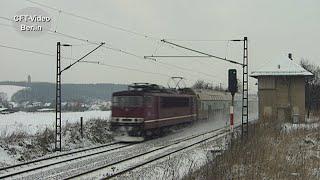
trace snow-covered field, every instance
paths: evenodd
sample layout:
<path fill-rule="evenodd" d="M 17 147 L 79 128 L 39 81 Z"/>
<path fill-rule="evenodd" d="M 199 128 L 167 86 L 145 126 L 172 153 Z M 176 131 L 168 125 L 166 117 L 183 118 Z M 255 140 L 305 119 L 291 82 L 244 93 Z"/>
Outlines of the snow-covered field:
<path fill-rule="evenodd" d="M 55 112 L 37 112 L 33 113 L 29 112 L 18 112 L 16 113 L 8 114 L 4 115 L 0 115 L 0 135 L 3 136 L 8 135 L 14 132 L 25 132 L 29 134 L 34 134 L 38 131 L 45 129 L 46 127 L 50 128 L 54 128 L 55 122 Z M 109 119 L 111 111 L 87 111 L 83 112 L 62 112 L 62 125 L 66 124 L 67 122 L 70 123 L 80 122 L 80 117 L 83 117 L 84 121 L 95 118 L 105 119 Z"/>
<path fill-rule="evenodd" d="M 8 102 L 9 101 L 10 101 L 13 95 L 19 91 L 24 89 L 27 88 L 22 86 L 8 85 L 0 85 L 0 94 L 1 92 L 6 94 Z"/>

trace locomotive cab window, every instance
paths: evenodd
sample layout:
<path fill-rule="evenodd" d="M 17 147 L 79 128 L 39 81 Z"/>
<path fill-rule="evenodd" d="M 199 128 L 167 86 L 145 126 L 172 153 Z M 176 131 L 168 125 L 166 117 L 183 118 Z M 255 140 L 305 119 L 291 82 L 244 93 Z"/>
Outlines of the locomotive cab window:
<path fill-rule="evenodd" d="M 116 107 L 141 107 L 143 104 L 143 98 L 140 96 L 117 96 L 113 97 L 113 106 Z"/>

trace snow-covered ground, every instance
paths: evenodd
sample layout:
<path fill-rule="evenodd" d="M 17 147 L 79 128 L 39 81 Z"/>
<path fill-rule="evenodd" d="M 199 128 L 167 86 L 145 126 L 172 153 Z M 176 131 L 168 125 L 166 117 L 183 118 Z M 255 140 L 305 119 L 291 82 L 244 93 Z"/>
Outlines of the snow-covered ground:
<path fill-rule="evenodd" d="M 9 101 L 10 101 L 13 95 L 19 91 L 24 89 L 27 88 L 22 86 L 8 85 L 0 85 L 0 94 L 1 92 L 6 94 L 8 102 Z"/>
<path fill-rule="evenodd" d="M 46 127 L 50 128 L 54 128 L 55 122 L 55 112 L 37 112 L 33 113 L 29 112 L 19 112 L 15 113 L 3 115 L 0 115 L 0 136 L 5 136 L 10 134 L 14 132 L 25 132 L 29 134 L 33 134 L 46 128 Z M 83 117 L 84 121 L 95 118 L 105 119 L 109 119 L 111 111 L 87 111 L 83 112 L 62 112 L 62 125 L 66 124 L 67 122 L 70 123 L 80 122 L 80 117 Z"/>
<path fill-rule="evenodd" d="M 2 164 L 12 164 L 17 163 L 17 160 L 16 160 L 12 157 L 1 147 L 0 148 L 0 167 L 2 167 Z"/>
<path fill-rule="evenodd" d="M 302 124 L 298 124 L 286 123 L 282 125 L 282 131 L 287 132 L 289 132 L 297 130 L 309 130 L 319 128 L 320 125 L 319 122 L 312 122 L 314 123 Z"/>

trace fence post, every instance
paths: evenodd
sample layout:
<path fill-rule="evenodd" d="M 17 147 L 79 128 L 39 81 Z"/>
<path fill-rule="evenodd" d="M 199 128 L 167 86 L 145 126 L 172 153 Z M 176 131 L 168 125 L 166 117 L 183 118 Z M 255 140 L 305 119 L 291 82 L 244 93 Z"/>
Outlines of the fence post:
<path fill-rule="evenodd" d="M 80 117 L 80 132 L 82 139 L 83 137 L 83 117 Z"/>

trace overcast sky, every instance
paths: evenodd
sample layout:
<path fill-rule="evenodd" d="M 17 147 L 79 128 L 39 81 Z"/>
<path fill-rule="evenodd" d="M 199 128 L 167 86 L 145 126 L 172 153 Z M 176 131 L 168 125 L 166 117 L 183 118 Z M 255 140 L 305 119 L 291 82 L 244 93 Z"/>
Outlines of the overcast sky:
<path fill-rule="evenodd" d="M 159 39 L 172 39 L 171 41 L 185 46 L 194 48 L 215 55 L 242 62 L 242 44 L 236 42 L 228 43 L 228 41 L 180 41 L 184 40 L 218 40 L 241 39 L 246 35 L 249 39 L 249 66 L 250 72 L 262 66 L 267 60 L 292 52 L 297 63 L 302 58 L 306 58 L 320 66 L 319 44 L 320 40 L 320 0 L 268 0 L 264 1 L 248 0 L 234 0 L 230 1 L 212 0 L 193 1 L 185 0 L 97 0 L 93 1 L 85 0 L 32 0 L 70 13 L 93 19 L 111 25 L 154 37 L 158 39 L 146 38 L 64 14 L 47 8 L 36 5 L 24 0 L 1 0 L 0 16 L 12 19 L 15 14 L 20 10 L 27 7 L 38 7 L 47 12 L 53 19 L 52 30 L 96 42 L 106 42 L 107 46 L 122 49 L 140 56 L 149 55 L 198 55 L 161 43 Z M 106 64 L 174 76 L 184 76 L 190 86 L 196 79 L 201 79 L 226 86 L 228 68 L 238 68 L 238 77 L 241 78 L 241 70 L 236 66 L 215 59 L 199 58 L 177 59 L 173 58 L 161 59 L 157 62 L 132 56 L 105 48 L 101 48 L 89 56 L 86 60 L 91 61 L 99 61 Z M 19 81 L 27 79 L 27 75 L 31 75 L 33 81 L 55 82 L 56 58 L 47 56 L 17 51 L 0 47 L 1 61 L 0 81 L 9 80 Z M 11 23 L 0 18 L 0 45 L 3 45 L 55 54 L 57 41 L 74 45 L 72 48 L 62 47 L 62 55 L 77 59 L 95 47 L 94 45 L 55 34 L 47 33 L 38 37 L 26 37 L 17 32 L 14 28 L 2 25 Z M 151 82 L 165 85 L 168 81 L 168 76 L 150 74 L 94 64 L 82 63 L 63 73 L 63 82 L 74 83 L 118 83 Z M 64 66 L 71 64 L 70 60 L 62 59 Z M 250 89 L 257 89 L 252 79 Z M 177 66 L 184 68 L 179 70 Z"/>

